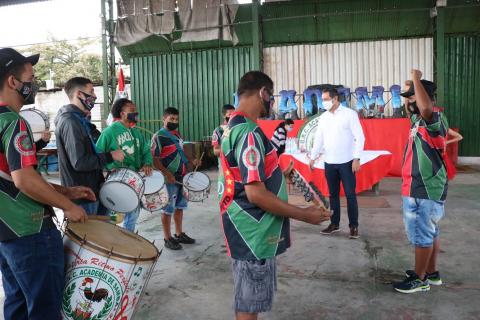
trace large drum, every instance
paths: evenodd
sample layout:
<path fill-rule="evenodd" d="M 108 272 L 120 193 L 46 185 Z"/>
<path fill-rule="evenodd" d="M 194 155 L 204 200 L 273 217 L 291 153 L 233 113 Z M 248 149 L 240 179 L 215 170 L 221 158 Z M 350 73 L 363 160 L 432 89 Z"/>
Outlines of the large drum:
<path fill-rule="evenodd" d="M 145 239 L 138 235 L 106 222 L 95 220 L 89 220 L 85 223 L 71 223 L 67 226 L 64 236 L 64 246 L 66 258 L 66 285 L 64 291 L 62 309 L 63 318 L 72 320 L 87 319 L 122 319 L 127 320 L 132 318 L 136 308 L 143 293 L 160 254 L 156 247 Z"/>
<path fill-rule="evenodd" d="M 131 212 L 137 208 L 144 193 L 145 187 L 143 177 L 138 173 L 132 170 L 125 168 L 121 168 L 109 174 L 106 181 L 100 190 L 99 196 L 102 203 L 105 207 L 113 211 L 123 213 Z"/>
<path fill-rule="evenodd" d="M 29 125 L 32 131 L 33 135 L 34 141 L 40 140 L 43 132 L 49 130 L 49 119 L 47 115 L 39 110 L 32 108 L 24 109 L 19 112 L 20 116 L 25 119 L 25 120 Z"/>
<path fill-rule="evenodd" d="M 144 177 L 145 186 L 145 190 L 141 200 L 141 206 L 146 210 L 152 212 L 159 211 L 163 209 L 167 206 L 169 200 L 169 196 L 165 183 L 164 177 L 162 173 L 158 171 L 153 171 L 152 175 Z"/>
<path fill-rule="evenodd" d="M 194 202 L 199 202 L 204 200 L 208 197 L 210 190 L 211 183 L 209 176 L 201 172 L 190 172 L 184 176 L 183 180 L 184 194 L 187 200 Z"/>

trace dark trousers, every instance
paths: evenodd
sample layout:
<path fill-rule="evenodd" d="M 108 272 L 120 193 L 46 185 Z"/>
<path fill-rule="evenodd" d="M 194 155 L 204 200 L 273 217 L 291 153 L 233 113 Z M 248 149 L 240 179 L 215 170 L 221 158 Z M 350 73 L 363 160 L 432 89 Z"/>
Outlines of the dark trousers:
<path fill-rule="evenodd" d="M 62 295 L 64 284 L 64 256 L 62 239 L 59 231 L 53 227 L 41 231 L 37 234 L 20 238 L 12 241 L 0 242 L 0 263 L 3 282 L 3 287 L 5 292 L 4 311 L 5 320 L 61 320 Z"/>
<path fill-rule="evenodd" d="M 341 164 L 331 164 L 325 163 L 325 175 L 326 177 L 330 195 L 330 207 L 334 214 L 331 217 L 331 223 L 338 226 L 340 223 L 340 199 L 339 195 L 340 191 L 340 182 L 342 182 L 347 200 L 347 207 L 350 227 L 358 227 L 358 205 L 355 191 L 356 185 L 356 179 L 355 175 L 352 171 L 352 161 Z"/>

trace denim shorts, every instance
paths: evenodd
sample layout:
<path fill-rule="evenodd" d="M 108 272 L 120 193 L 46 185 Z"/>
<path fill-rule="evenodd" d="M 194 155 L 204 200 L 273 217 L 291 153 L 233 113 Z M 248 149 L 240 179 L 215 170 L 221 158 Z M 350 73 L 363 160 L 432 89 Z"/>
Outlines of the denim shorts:
<path fill-rule="evenodd" d="M 234 282 L 234 300 L 233 307 L 235 312 L 254 313 L 266 312 L 272 309 L 273 300 L 276 289 L 276 262 L 275 257 L 273 258 L 251 261 L 232 259 L 232 267 Z"/>
<path fill-rule="evenodd" d="M 438 224 L 444 214 L 444 205 L 445 201 L 440 201 L 407 197 L 403 197 L 403 218 L 408 239 L 412 245 L 420 247 L 429 247 L 433 245 L 433 240 L 439 236 L 439 229 Z"/>
<path fill-rule="evenodd" d="M 175 209 L 179 209 L 183 210 L 187 208 L 188 204 L 186 199 L 183 194 L 183 186 L 176 183 L 172 184 L 166 184 L 167 190 L 169 194 L 169 202 L 167 206 L 163 209 L 164 213 L 168 215 L 172 215 L 174 213 Z"/>

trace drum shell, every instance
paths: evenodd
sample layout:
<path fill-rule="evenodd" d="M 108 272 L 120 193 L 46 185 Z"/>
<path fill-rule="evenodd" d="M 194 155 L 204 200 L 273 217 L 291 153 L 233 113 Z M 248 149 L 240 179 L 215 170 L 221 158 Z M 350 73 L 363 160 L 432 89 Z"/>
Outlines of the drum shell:
<path fill-rule="evenodd" d="M 100 200 L 104 206 L 111 210 L 123 213 L 126 213 L 134 210 L 139 206 L 141 197 L 143 196 L 145 186 L 144 185 L 144 181 L 141 175 L 134 171 L 126 168 L 121 168 L 108 175 L 106 181 L 100 190 L 100 195 L 99 193 Z M 132 199 L 126 202 L 125 201 L 127 196 Z M 121 192 L 115 189 L 120 188 Z"/>
<path fill-rule="evenodd" d="M 64 238 L 64 242 L 66 266 L 66 278 L 62 309 L 63 319 L 89 319 L 95 316 L 103 315 L 102 319 L 111 319 L 120 314 L 127 319 L 131 319 L 159 255 L 158 250 L 156 256 L 136 259 L 132 257 L 122 256 L 121 252 L 115 252 L 109 253 L 105 250 L 88 241 L 88 237 L 84 242 L 75 234 L 67 229 Z M 88 287 L 91 293 L 104 292 L 99 302 L 87 299 Z M 112 225 L 111 228 L 119 228 Z M 97 223 L 109 224 L 104 222 Z"/>

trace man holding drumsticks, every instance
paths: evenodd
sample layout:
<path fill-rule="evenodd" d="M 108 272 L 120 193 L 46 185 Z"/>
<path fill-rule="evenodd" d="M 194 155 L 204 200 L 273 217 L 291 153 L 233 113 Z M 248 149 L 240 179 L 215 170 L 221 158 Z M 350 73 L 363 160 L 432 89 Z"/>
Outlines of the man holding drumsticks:
<path fill-rule="evenodd" d="M 96 145 L 99 152 L 112 152 L 119 149 L 123 151 L 125 155 L 123 161 L 116 161 L 107 165 L 107 169 L 115 169 L 125 167 L 135 171 L 142 171 L 149 177 L 152 173 L 152 157 L 150 151 L 150 147 L 141 133 L 135 126 L 138 120 L 138 113 L 135 105 L 132 101 L 125 98 L 120 98 L 113 105 L 111 111 L 114 121 L 110 126 L 104 129 L 99 138 Z M 140 210 L 139 206 L 132 211 L 125 214 L 125 218 L 122 226 L 129 231 L 134 232 L 136 223 Z"/>
<path fill-rule="evenodd" d="M 178 250 L 182 249 L 181 243 L 188 244 L 194 244 L 196 240 L 188 236 L 183 230 L 183 210 L 187 208 L 187 201 L 183 194 L 183 178 L 187 172 L 187 165 L 190 161 L 195 167 L 200 165 L 200 160 L 195 159 L 192 161 L 188 160 L 183 150 L 183 141 L 179 132 L 177 131 L 179 123 L 179 111 L 175 108 L 169 107 L 164 110 L 163 117 L 164 126 L 152 138 L 151 151 L 154 158 L 154 166 L 164 174 L 166 181 L 166 185 L 169 196 L 169 202 L 162 214 L 162 222 L 164 235 L 165 247 L 174 250 Z M 171 231 L 171 218 L 172 214 L 174 218 L 176 232 L 172 238 Z"/>

